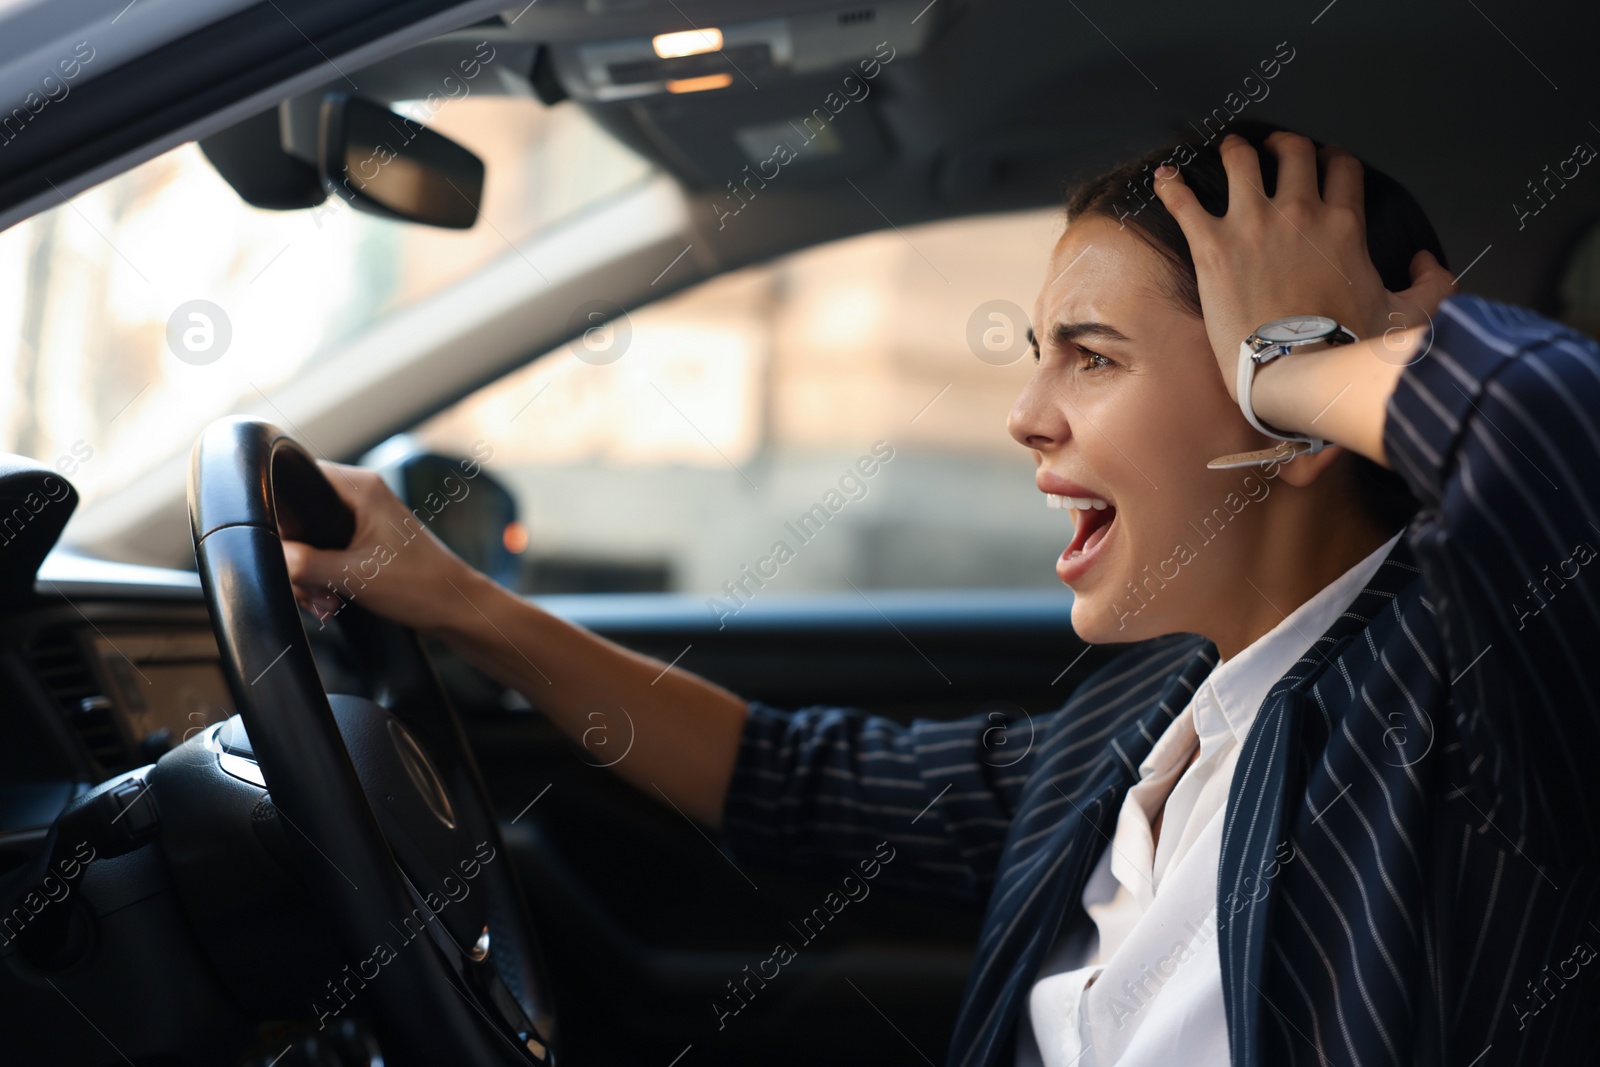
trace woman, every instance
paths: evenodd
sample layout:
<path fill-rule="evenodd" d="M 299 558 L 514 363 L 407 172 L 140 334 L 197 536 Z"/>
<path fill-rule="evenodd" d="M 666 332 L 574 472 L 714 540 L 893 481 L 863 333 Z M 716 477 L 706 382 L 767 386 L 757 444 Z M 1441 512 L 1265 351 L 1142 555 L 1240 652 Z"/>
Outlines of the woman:
<path fill-rule="evenodd" d="M 1185 153 L 1138 161 L 1076 195 L 1034 311 L 1038 367 L 1011 415 L 1010 431 L 1036 458 L 1038 487 L 1077 524 L 1056 571 L 1074 590 L 1073 626 L 1089 642 L 1136 642 L 1000 753 L 991 719 L 896 724 L 833 708 L 785 714 L 610 644 L 507 594 L 428 539 L 360 593 L 366 606 L 433 633 L 582 739 L 588 710 L 611 701 L 632 709 L 637 741 L 617 772 L 726 836 L 736 855 L 849 862 L 887 841 L 896 853 L 884 876 L 986 904 L 985 927 L 948 1058 L 951 1064 L 1578 1063 L 1600 1037 L 1586 1005 L 1594 945 L 1596 809 L 1582 757 L 1600 748 L 1596 695 L 1581 661 L 1600 635 L 1600 597 L 1587 581 L 1600 512 L 1584 478 L 1600 467 L 1600 352 L 1593 341 L 1527 313 L 1458 297 L 1415 204 L 1346 154 L 1279 131 Z M 345 553 L 285 545 L 292 578 L 318 613 L 339 609 L 324 587 L 404 510 L 370 472 L 332 480 L 358 513 L 358 535 Z"/>

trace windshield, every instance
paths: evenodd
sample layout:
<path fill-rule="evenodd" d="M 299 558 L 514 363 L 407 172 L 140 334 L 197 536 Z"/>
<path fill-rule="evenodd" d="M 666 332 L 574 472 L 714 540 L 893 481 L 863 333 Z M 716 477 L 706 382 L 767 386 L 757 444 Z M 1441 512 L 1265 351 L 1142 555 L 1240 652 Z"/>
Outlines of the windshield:
<path fill-rule="evenodd" d="M 252 209 L 221 179 L 195 144 L 184 145 L 0 234 L 0 382 L 0 449 L 34 457 L 69 476 L 87 502 L 114 492 L 190 446 L 206 423 L 243 406 L 256 405 L 315 362 L 337 359 L 343 347 L 395 311 L 515 252 L 513 244 L 649 177 L 650 165 L 603 132 L 572 103 L 546 107 L 528 98 L 478 96 L 453 101 L 434 113 L 428 124 L 477 153 L 487 165 L 481 217 L 470 231 L 448 231 L 364 215 L 333 199 L 311 210 L 280 212 Z"/>

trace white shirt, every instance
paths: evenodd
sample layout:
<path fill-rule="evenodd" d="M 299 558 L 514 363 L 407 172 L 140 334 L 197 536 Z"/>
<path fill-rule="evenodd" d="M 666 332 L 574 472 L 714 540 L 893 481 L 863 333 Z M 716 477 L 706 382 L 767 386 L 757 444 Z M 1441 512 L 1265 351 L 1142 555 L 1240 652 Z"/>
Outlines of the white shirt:
<path fill-rule="evenodd" d="M 1229 1052 L 1217 943 L 1216 896 L 1222 829 L 1229 788 L 1241 746 L 1267 693 L 1360 593 L 1399 538 L 1397 534 L 1232 658 L 1218 663 L 1139 766 L 1140 779 L 1126 795 L 1111 842 L 1085 886 L 1081 901 L 1092 922 L 1065 929 L 1039 970 L 1018 1033 L 1017 1067 L 1166 1067 L 1174 1063 L 1227 1065 Z M 1153 848 L 1152 819 L 1165 806 L 1158 846 Z M 1198 746 L 1193 764 L 1183 767 Z"/>

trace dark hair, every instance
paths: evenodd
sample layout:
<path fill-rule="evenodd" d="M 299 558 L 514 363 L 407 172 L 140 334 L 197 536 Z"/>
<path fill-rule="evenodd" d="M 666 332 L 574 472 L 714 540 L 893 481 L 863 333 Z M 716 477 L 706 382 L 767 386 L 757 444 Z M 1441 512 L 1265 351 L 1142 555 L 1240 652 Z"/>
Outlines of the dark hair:
<path fill-rule="evenodd" d="M 1153 193 L 1153 171 L 1162 164 L 1178 165 L 1185 183 L 1209 212 L 1220 217 L 1227 209 L 1227 175 L 1221 162 L 1220 138 L 1197 145 L 1189 142 L 1172 143 L 1122 164 L 1074 188 L 1066 203 L 1067 223 L 1086 215 L 1099 215 L 1128 227 L 1170 263 L 1171 295 L 1178 304 L 1199 316 L 1201 308 L 1192 253 L 1179 225 Z M 1409 265 L 1416 252 L 1427 250 L 1446 266 L 1445 252 L 1429 219 L 1416 199 L 1397 181 L 1363 162 L 1367 250 L 1386 288 L 1397 292 L 1410 287 Z M 1415 513 L 1420 505 L 1398 474 L 1352 452 L 1352 476 L 1371 514 L 1387 529 L 1400 529 Z M 1258 148 L 1265 195 L 1273 195 L 1276 181 L 1276 157 L 1260 148 L 1269 134 L 1284 128 L 1260 122 L 1237 122 L 1230 129 Z M 1319 184 L 1324 176 L 1319 162 Z"/>

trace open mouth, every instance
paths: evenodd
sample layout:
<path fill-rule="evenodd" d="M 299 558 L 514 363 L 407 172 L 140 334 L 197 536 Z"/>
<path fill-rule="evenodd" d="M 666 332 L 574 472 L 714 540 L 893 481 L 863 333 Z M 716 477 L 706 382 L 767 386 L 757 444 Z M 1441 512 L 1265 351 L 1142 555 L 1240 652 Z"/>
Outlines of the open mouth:
<path fill-rule="evenodd" d="M 1072 511 L 1075 529 L 1073 539 L 1061 557 L 1068 564 L 1087 563 L 1107 537 L 1116 517 L 1116 508 L 1104 499 L 1096 497 L 1083 497 L 1046 494 L 1048 508 Z"/>

